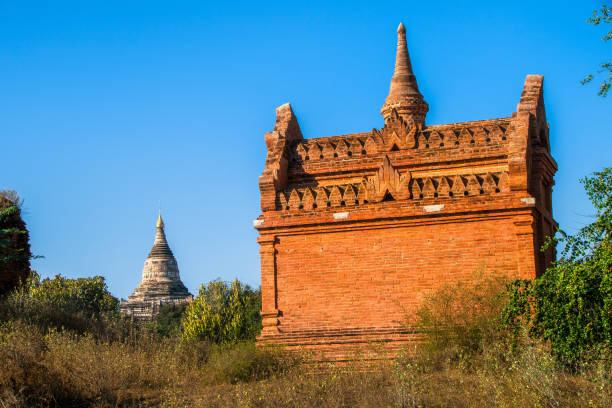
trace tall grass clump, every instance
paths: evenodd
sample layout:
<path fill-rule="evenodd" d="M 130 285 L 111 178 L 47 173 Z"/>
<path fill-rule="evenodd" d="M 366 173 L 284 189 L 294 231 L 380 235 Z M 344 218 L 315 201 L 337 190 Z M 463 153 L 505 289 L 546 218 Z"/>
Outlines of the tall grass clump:
<path fill-rule="evenodd" d="M 499 317 L 505 306 L 507 297 L 505 291 L 506 286 L 511 281 L 503 275 L 487 274 L 485 269 L 475 271 L 471 279 L 465 282 L 460 281 L 444 286 L 437 290 L 426 293 L 422 302 L 414 316 L 409 316 L 407 323 L 423 335 L 420 349 L 428 352 L 431 356 L 435 354 L 453 359 L 469 358 L 475 353 L 481 352 L 486 345 L 503 341 L 506 337 L 505 330 L 499 325 Z"/>

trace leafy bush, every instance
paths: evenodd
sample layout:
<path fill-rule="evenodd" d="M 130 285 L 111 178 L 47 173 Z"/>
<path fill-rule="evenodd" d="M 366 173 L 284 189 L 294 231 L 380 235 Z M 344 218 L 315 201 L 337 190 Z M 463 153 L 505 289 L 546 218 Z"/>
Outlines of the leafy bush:
<path fill-rule="evenodd" d="M 185 315 L 187 304 L 183 303 L 184 304 L 168 304 L 161 306 L 153 323 L 153 328 L 158 335 L 165 336 L 171 336 L 182 333 L 182 329 L 181 322 Z"/>
<path fill-rule="evenodd" d="M 49 329 L 70 330 L 79 333 L 91 333 L 97 336 L 106 338 L 110 335 L 114 338 L 123 337 L 126 332 L 131 330 L 129 323 L 119 318 L 118 309 L 118 300 L 112 296 L 108 290 L 103 277 L 68 279 L 58 275 L 54 278 L 41 280 L 37 273 L 33 272 L 31 276 L 26 283 L 9 294 L 0 304 L 0 321 L 21 321 L 25 323 L 35 325 L 44 330 Z"/>
<path fill-rule="evenodd" d="M 109 314 L 118 312 L 119 300 L 113 296 L 108 290 L 104 277 L 98 276 L 87 278 L 68 279 L 58 275 L 52 279 L 48 278 L 41 281 L 39 275 L 34 273 L 29 282 L 29 293 L 32 298 L 43 303 L 51 304 L 60 309 L 72 312 L 79 313 L 89 316 L 98 317 L 103 314 Z"/>
<path fill-rule="evenodd" d="M 244 340 L 254 340 L 261 328 L 259 312 L 261 308 L 261 296 L 259 290 L 253 291 L 248 285 L 244 286 L 237 279 L 231 284 L 217 280 L 209 282 L 207 286 L 202 285 L 197 296 L 189 305 L 186 311 L 186 315 L 183 320 L 184 338 L 188 340 L 205 340 L 217 343 L 234 343 Z"/>
<path fill-rule="evenodd" d="M 526 347 L 504 360 L 499 360 L 496 343 L 485 346 L 480 353 L 472 355 L 473 364 L 467 368 L 448 360 L 439 367 L 413 359 L 407 364 L 362 365 L 349 362 L 334 366 L 293 365 L 296 359 L 275 350 L 259 349 L 248 343 L 216 346 L 203 342 L 181 342 L 174 338 L 152 338 L 142 335 L 131 341 L 101 342 L 91 337 L 56 331 L 42 332 L 36 327 L 17 323 L 0 324 L 0 407 L 22 408 L 71 407 L 351 407 L 609 407 L 612 400 L 612 385 L 610 379 L 610 364 L 593 366 L 585 370 L 571 373 L 559 369 L 542 346 Z"/>
<path fill-rule="evenodd" d="M 507 325 L 515 329 L 524 324 L 528 326 L 531 335 L 549 342 L 553 353 L 560 360 L 571 365 L 575 365 L 588 355 L 597 355 L 600 350 L 611 349 L 612 343 L 612 168 L 607 168 L 602 171 L 581 180 L 597 212 L 595 222 L 583 228 L 576 234 L 571 236 L 560 231 L 560 239 L 550 239 L 543 249 L 557 241 L 565 244 L 561 257 L 538 279 L 532 282 L 528 281 L 515 282 L 510 288 L 510 301 L 504 312 L 504 319 Z"/>

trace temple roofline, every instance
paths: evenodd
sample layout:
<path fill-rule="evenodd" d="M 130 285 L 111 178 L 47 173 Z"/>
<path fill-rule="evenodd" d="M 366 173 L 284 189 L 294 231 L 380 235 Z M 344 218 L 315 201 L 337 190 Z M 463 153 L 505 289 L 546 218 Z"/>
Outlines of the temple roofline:
<path fill-rule="evenodd" d="M 424 132 L 441 129 L 441 128 L 448 129 L 448 128 L 461 127 L 459 128 L 489 124 L 506 124 L 512 120 L 512 116 L 507 116 L 507 117 L 461 122 L 456 122 L 444 124 L 427 125 L 420 130 Z M 346 139 L 364 137 L 371 135 L 372 131 L 367 132 L 363 132 L 326 136 L 307 138 L 305 138 L 296 142 L 306 142 L 323 140 Z"/>

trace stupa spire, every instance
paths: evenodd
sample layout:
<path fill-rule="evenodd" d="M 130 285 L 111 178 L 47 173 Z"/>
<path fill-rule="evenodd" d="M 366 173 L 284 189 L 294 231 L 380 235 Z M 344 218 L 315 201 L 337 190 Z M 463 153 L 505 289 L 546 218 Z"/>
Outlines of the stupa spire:
<path fill-rule="evenodd" d="M 396 57 L 395 70 L 391 82 L 389 94 L 381 110 L 386 123 L 394 116 L 392 111 L 396 110 L 400 117 L 409 123 L 412 123 L 422 127 L 425 122 L 425 117 L 428 111 L 428 105 L 424 100 L 418 88 L 416 78 L 413 72 L 407 46 L 406 37 L 406 31 L 403 23 L 400 23 L 397 31 L 398 35 Z"/>
<path fill-rule="evenodd" d="M 164 229 L 165 226 L 160 211 L 156 225 L 157 229 L 154 241 L 153 246 L 150 252 L 149 257 L 158 257 L 160 256 L 169 258 L 174 259 L 173 254 L 168 244 Z"/>

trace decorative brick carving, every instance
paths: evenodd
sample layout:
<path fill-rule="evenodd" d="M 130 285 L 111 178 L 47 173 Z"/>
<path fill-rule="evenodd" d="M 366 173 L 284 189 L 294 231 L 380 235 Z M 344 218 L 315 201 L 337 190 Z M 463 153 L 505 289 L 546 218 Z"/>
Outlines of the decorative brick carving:
<path fill-rule="evenodd" d="M 329 196 L 327 191 L 324 187 L 320 187 L 317 189 L 315 201 L 317 208 L 322 209 L 328 207 L 329 203 Z"/>
<path fill-rule="evenodd" d="M 370 181 L 373 190 L 374 196 L 369 198 L 371 202 L 379 202 L 387 197 L 393 199 L 403 199 L 407 197 L 408 189 L 408 184 L 410 181 L 410 173 L 402 175 L 394 168 L 390 161 L 388 156 L 385 155 L 381 164 L 374 176 Z"/>
<path fill-rule="evenodd" d="M 503 180 L 507 180 L 507 173 L 468 174 L 464 175 L 433 177 L 420 177 L 413 180 L 408 170 L 403 174 L 393 167 L 388 157 L 384 156 L 383 163 L 372 178 L 363 178 L 359 183 L 333 185 L 325 187 L 297 187 L 278 192 L 276 210 L 281 211 L 321 211 L 328 207 L 352 206 L 391 200 L 408 200 L 450 197 L 457 198 L 487 194 L 494 194 L 509 190 Z"/>

